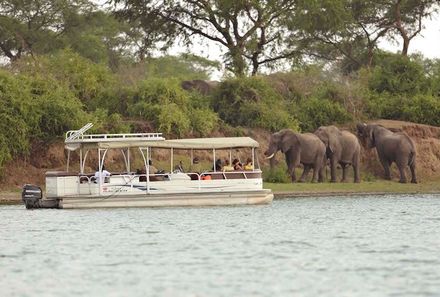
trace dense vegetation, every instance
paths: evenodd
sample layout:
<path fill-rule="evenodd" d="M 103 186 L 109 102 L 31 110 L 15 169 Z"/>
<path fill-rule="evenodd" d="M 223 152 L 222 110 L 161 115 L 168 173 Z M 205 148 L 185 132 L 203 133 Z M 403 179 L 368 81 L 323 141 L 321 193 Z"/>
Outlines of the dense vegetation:
<path fill-rule="evenodd" d="M 257 1 L 207 1 L 206 7 L 196 9 L 197 1 L 189 1 L 185 9 L 172 1 L 162 7 L 137 7 L 138 1 L 112 1 L 127 4 L 123 10 L 98 7 L 87 0 L 37 1 L 1 0 L 0 5 L 0 55 L 4 62 L 0 74 L 0 169 L 8 160 L 28 154 L 33 142 L 43 139 L 46 143 L 62 137 L 67 130 L 78 128 L 87 122 L 94 122 L 96 132 L 118 132 L 156 130 L 175 136 L 206 136 L 218 131 L 231 135 L 241 135 L 241 127 L 260 128 L 275 131 L 286 127 L 302 131 L 312 131 L 321 125 L 341 124 L 374 118 L 399 119 L 440 126 L 440 61 L 426 59 L 419 55 L 408 56 L 406 48 L 395 54 L 379 50 L 376 42 L 381 38 L 404 38 L 417 35 L 418 15 L 422 21 L 437 7 L 434 1 L 351 1 Z M 175 56 L 155 54 L 171 45 L 179 36 L 191 46 L 193 35 L 198 35 L 221 44 L 227 48 L 222 64 L 191 54 Z M 183 80 L 209 79 L 212 71 L 225 71 L 221 84 L 208 94 L 185 90 L 180 86 Z M 209 26 L 217 19 L 221 36 L 201 31 L 214 2 L 219 3 Z M 261 75 L 260 69 L 275 69 L 280 61 L 292 68 Z M 374 28 L 382 30 L 380 36 L 367 35 L 369 31 L 355 30 L 354 24 L 362 24 L 373 32 Z M 400 29 L 395 25 L 397 16 L 389 12 L 401 9 Z M 242 24 L 242 31 L 234 32 L 233 27 Z M 284 7 L 288 15 L 273 7 Z M 329 26 L 322 27 L 324 20 Z M 330 22 L 334 15 L 340 16 Z"/>

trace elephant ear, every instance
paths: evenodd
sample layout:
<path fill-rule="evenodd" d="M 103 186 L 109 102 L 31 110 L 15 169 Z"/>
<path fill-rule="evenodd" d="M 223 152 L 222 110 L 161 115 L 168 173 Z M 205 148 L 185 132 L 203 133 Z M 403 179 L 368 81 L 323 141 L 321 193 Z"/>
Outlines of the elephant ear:
<path fill-rule="evenodd" d="M 357 134 L 362 137 L 366 136 L 364 135 L 367 125 L 364 123 L 360 124 L 362 123 L 358 123 L 357 126 Z"/>
<path fill-rule="evenodd" d="M 374 132 L 374 128 L 370 126 L 370 129 L 368 131 L 368 136 L 371 141 L 371 145 L 374 146 L 375 146 L 375 139 Z"/>
<path fill-rule="evenodd" d="M 328 147 L 331 152 L 332 153 L 336 151 L 338 146 L 338 139 L 339 135 L 338 134 L 342 134 L 340 132 L 337 134 L 331 133 L 328 133 Z"/>
<path fill-rule="evenodd" d="M 286 131 L 283 136 L 281 140 L 281 150 L 284 154 L 285 153 L 290 150 L 293 146 L 298 145 L 299 143 L 298 139 L 295 133 L 288 131 Z"/>

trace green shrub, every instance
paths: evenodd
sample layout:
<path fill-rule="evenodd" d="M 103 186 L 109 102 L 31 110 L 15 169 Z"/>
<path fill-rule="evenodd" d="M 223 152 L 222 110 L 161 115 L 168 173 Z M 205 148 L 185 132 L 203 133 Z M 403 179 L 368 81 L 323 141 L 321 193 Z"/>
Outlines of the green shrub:
<path fill-rule="evenodd" d="M 282 96 L 275 91 L 266 81 L 258 77 L 252 77 L 250 78 L 240 78 L 228 80 L 221 83 L 213 99 L 212 106 L 222 120 L 233 126 L 260 127 L 274 131 L 286 128 L 298 129 L 297 121 L 287 112 L 286 103 Z"/>
<path fill-rule="evenodd" d="M 268 168 L 264 170 L 263 171 L 263 179 L 265 182 L 276 183 L 290 183 L 291 181 L 290 176 L 287 174 L 287 170 L 285 165 L 283 166 L 276 166 L 272 168 Z"/>
<path fill-rule="evenodd" d="M 339 103 L 330 101 L 326 99 L 310 98 L 301 101 L 298 106 L 296 110 L 296 115 L 300 122 L 300 127 L 302 131 L 306 131 L 310 132 L 316 130 L 319 126 L 323 126 L 334 124 L 340 124 L 345 123 L 352 120 L 351 114 L 346 111 Z"/>
<path fill-rule="evenodd" d="M 209 109 L 204 108 L 202 109 L 192 109 L 191 114 L 190 120 L 193 131 L 197 133 L 200 137 L 208 136 L 212 131 L 216 129 L 219 121 L 218 117 L 216 113 Z"/>
<path fill-rule="evenodd" d="M 189 132 L 191 123 L 189 118 L 187 114 L 186 115 L 178 105 L 174 103 L 170 103 L 162 106 L 159 113 L 157 120 L 158 120 L 158 128 L 160 132 L 167 133 L 174 133 L 179 136 L 183 136 L 184 134 Z"/>
<path fill-rule="evenodd" d="M 406 100 L 406 103 L 403 108 L 403 119 L 414 122 L 419 123 L 432 125 L 436 126 L 440 126 L 440 98 L 427 95 L 419 94 L 410 100 Z"/>
<path fill-rule="evenodd" d="M 132 103 L 128 108 L 128 114 L 134 117 L 138 117 L 151 122 L 158 130 L 164 133 L 171 133 L 182 136 L 191 131 L 202 136 L 206 136 L 216 128 L 218 123 L 218 117 L 216 113 L 209 109 L 209 98 L 186 91 L 181 88 L 178 79 L 163 79 L 155 78 L 148 80 L 142 81 L 139 85 L 132 98 Z"/>
<path fill-rule="evenodd" d="M 371 118 L 381 118 L 385 119 L 409 121 L 419 123 L 440 126 L 440 119 L 438 115 L 440 114 L 440 98 L 429 95 L 425 95 L 419 94 L 413 97 L 409 97 L 402 95 L 391 95 L 387 93 L 380 94 L 372 94 L 367 104 L 367 115 Z"/>
<path fill-rule="evenodd" d="M 32 58 L 24 58 L 15 65 L 16 70 L 23 74 L 30 76 L 40 76 L 48 79 L 57 81 L 59 85 L 63 85 L 67 88 L 78 98 L 83 102 L 88 110 L 93 110 L 99 107 L 109 109 L 109 107 L 118 106 L 118 98 L 112 96 L 114 90 L 117 89 L 117 81 L 109 68 L 102 64 L 96 64 L 69 49 L 65 49 L 59 51 L 54 54 Z"/>
<path fill-rule="evenodd" d="M 5 71 L 0 71 L 0 170 L 6 161 L 10 160 L 13 156 L 27 153 L 29 148 L 29 138 L 33 130 L 38 124 L 38 115 L 36 105 L 31 98 L 29 89 L 27 85 L 22 83 L 22 78 L 9 73 Z"/>
<path fill-rule="evenodd" d="M 429 82 L 426 77 L 422 65 L 408 58 L 398 54 L 384 54 L 377 62 L 376 66 L 371 70 L 369 78 L 369 85 L 370 89 L 379 93 L 386 92 L 393 94 L 410 94 L 425 93 L 429 87 Z"/>
<path fill-rule="evenodd" d="M 81 127 L 86 120 L 86 114 L 83 110 L 83 105 L 79 99 L 68 89 L 63 85 L 49 78 L 42 78 L 37 76 L 27 78 L 27 82 L 30 86 L 31 96 L 33 101 L 36 105 L 35 110 L 38 114 L 38 125 L 34 127 L 34 136 L 43 139 L 51 139 L 63 136 L 66 131 Z"/>
<path fill-rule="evenodd" d="M 104 109 L 96 109 L 93 113 L 89 115 L 89 119 L 88 121 L 93 123 L 94 125 L 91 131 L 95 133 L 130 133 L 131 129 L 129 124 L 124 123 L 121 114 L 114 113 L 109 115 L 108 111 Z"/>

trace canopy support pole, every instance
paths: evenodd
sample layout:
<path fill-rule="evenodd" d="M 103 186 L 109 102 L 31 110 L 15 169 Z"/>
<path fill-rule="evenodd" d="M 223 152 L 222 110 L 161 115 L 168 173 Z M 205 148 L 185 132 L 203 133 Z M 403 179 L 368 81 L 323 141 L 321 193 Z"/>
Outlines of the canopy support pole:
<path fill-rule="evenodd" d="M 258 153 L 256 156 L 256 160 L 258 168 L 259 169 L 260 169 L 259 158 L 258 157 Z M 254 165 L 254 171 L 256 167 Z"/>
<path fill-rule="evenodd" d="M 81 174 L 84 174 L 84 171 L 86 159 L 88 154 L 89 150 L 86 150 L 86 151 L 83 158 L 82 153 L 82 149 L 80 152 L 80 170 Z"/>
<path fill-rule="evenodd" d="M 254 171 L 255 169 L 255 165 L 254 167 L 255 161 L 254 163 L 255 153 L 255 148 L 252 148 L 252 167 Z"/>
<path fill-rule="evenodd" d="M 130 148 L 127 148 L 127 158 L 128 160 L 127 164 L 128 164 L 127 168 L 127 172 L 130 172 L 131 171 L 130 156 Z"/>
<path fill-rule="evenodd" d="M 101 177 L 102 173 L 101 158 L 101 149 L 98 149 L 98 181 L 99 193 L 100 197 L 102 194 Z"/>
<path fill-rule="evenodd" d="M 150 181 L 149 177 L 150 173 L 150 150 L 147 146 L 146 150 L 147 152 L 148 165 L 146 169 L 146 173 L 147 189 L 147 194 L 151 193 L 150 192 Z"/>
<path fill-rule="evenodd" d="M 68 150 L 67 163 L 66 167 L 66 171 L 69 172 L 70 157 L 70 150 Z"/>
<path fill-rule="evenodd" d="M 125 153 L 125 149 L 121 149 L 121 152 L 123 156 L 126 169 L 127 172 L 129 172 L 129 166 L 127 157 Z"/>
<path fill-rule="evenodd" d="M 102 193 L 102 183 L 104 179 L 103 178 L 102 174 L 104 163 L 105 157 L 108 150 L 109 149 L 98 149 L 98 153 L 99 169 L 99 177 L 98 175 L 99 183 L 99 194 L 101 197 Z M 102 159 L 101 157 L 101 151 L 103 151 Z"/>
<path fill-rule="evenodd" d="M 143 148 L 139 147 L 139 150 L 142 156 L 144 163 L 146 175 L 147 190 L 147 194 L 149 194 L 150 187 L 149 186 L 149 165 L 147 165 L 147 160 L 143 151 L 143 150 L 147 148 Z M 148 157 L 148 147 L 147 149 L 147 159 Z"/>
<path fill-rule="evenodd" d="M 170 151 L 171 156 L 170 158 L 171 162 L 170 167 L 170 173 L 174 172 L 173 171 L 173 167 L 174 159 L 173 161 L 174 156 L 173 149 L 172 147 Z"/>
<path fill-rule="evenodd" d="M 80 150 L 80 173 L 83 174 L 84 174 L 84 171 L 82 159 L 82 147 Z"/>
<path fill-rule="evenodd" d="M 213 149 L 213 164 L 214 172 L 216 172 L 216 151 L 217 150 Z"/>

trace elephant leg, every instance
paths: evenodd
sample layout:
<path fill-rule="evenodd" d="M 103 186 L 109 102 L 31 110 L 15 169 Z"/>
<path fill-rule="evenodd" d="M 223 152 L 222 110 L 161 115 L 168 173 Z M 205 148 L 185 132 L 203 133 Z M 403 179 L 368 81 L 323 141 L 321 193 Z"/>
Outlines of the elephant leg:
<path fill-rule="evenodd" d="M 360 183 L 360 169 L 359 165 L 360 161 L 359 156 L 360 155 L 356 156 L 352 165 L 353 166 L 354 176 L 354 183 Z"/>
<path fill-rule="evenodd" d="M 400 178 L 399 182 L 402 183 L 407 183 L 406 172 L 405 173 L 406 164 L 408 164 L 407 160 L 404 160 L 400 159 L 398 160 L 397 160 L 396 164 L 398 168 L 400 174 Z"/>
<path fill-rule="evenodd" d="M 384 178 L 387 180 L 391 180 L 390 168 L 390 164 L 389 161 L 384 158 L 380 157 L 380 161 L 384 169 L 384 175 L 385 173 Z"/>
<path fill-rule="evenodd" d="M 306 179 L 308 175 L 311 168 L 311 166 L 309 165 L 304 165 L 304 169 L 302 174 L 299 180 L 299 182 L 305 182 Z"/>
<path fill-rule="evenodd" d="M 313 173 L 312 182 L 315 182 L 320 181 L 320 177 L 319 177 L 321 174 L 320 166 L 321 168 L 322 166 L 316 162 L 314 165 L 313 169 Z"/>
<path fill-rule="evenodd" d="M 296 178 L 295 167 L 291 168 L 288 169 L 288 174 L 289 174 L 291 178 L 291 182 L 295 182 L 296 180 Z"/>
<path fill-rule="evenodd" d="M 327 167 L 323 164 L 319 169 L 318 178 L 318 182 L 322 183 L 323 181 L 324 183 L 324 175 L 325 167 Z"/>
<path fill-rule="evenodd" d="M 337 163 L 335 158 L 331 158 L 330 161 L 330 166 L 331 178 L 331 182 L 337 182 L 336 175 L 336 173 Z"/>
<path fill-rule="evenodd" d="M 400 174 L 400 178 L 399 182 L 402 183 L 407 183 L 407 180 L 405 171 L 405 167 L 401 165 L 399 166 L 398 167 Z"/>
<path fill-rule="evenodd" d="M 415 161 L 411 161 L 413 162 L 409 165 L 411 172 L 412 179 L 411 177 L 411 183 L 418 183 L 416 175 L 416 166 Z"/>
<path fill-rule="evenodd" d="M 341 182 L 347 182 L 347 177 L 348 165 L 344 163 L 345 164 L 341 164 L 342 170 L 342 177 Z"/>

